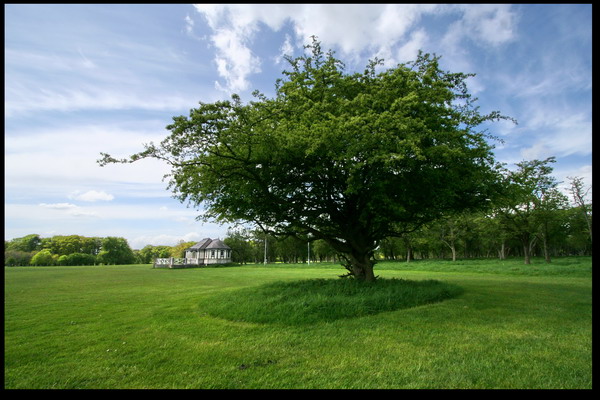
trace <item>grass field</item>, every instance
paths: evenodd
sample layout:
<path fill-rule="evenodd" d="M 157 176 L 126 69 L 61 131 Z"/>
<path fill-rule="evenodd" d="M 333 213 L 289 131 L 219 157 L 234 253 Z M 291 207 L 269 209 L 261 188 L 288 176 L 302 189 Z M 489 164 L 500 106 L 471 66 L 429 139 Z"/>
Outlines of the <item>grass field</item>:
<path fill-rule="evenodd" d="M 153 269 L 148 265 L 81 267 L 5 267 L 5 388 L 149 389 L 298 388 L 384 389 L 443 388 L 592 388 L 592 263 L 590 257 L 554 259 L 550 266 L 537 259 L 530 265 L 523 265 L 521 260 L 382 262 L 375 267 L 382 284 L 376 287 L 357 287 L 338 278 L 345 270 L 334 264 L 288 265 L 279 264 L 193 269 Z"/>

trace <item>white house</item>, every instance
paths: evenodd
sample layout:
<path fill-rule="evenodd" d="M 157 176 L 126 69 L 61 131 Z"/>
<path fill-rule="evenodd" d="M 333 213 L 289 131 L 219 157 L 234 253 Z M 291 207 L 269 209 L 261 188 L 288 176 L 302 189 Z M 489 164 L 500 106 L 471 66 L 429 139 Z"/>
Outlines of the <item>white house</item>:
<path fill-rule="evenodd" d="M 231 248 L 218 239 L 205 238 L 192 246 L 186 250 L 184 258 L 158 258 L 154 260 L 154 268 L 184 268 L 195 267 L 204 265 L 225 264 L 231 262 Z"/>
<path fill-rule="evenodd" d="M 201 264 L 207 265 L 210 264 L 223 264 L 231 262 L 231 248 L 224 243 L 219 239 L 214 239 L 206 238 L 187 249 L 185 253 L 186 264 L 202 265 Z"/>

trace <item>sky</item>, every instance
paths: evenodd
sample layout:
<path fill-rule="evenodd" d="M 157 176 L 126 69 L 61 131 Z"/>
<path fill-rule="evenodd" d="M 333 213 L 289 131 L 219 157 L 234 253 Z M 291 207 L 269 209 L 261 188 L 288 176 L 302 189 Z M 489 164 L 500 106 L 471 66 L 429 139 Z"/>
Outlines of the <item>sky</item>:
<path fill-rule="evenodd" d="M 275 82 L 288 67 L 283 55 L 300 56 L 311 35 L 316 35 L 324 49 L 332 49 L 345 64 L 347 73 L 362 72 L 370 59 L 382 57 L 386 69 L 415 59 L 419 50 L 440 56 L 443 70 L 477 74 L 467 82 L 483 113 L 497 110 L 517 120 L 518 124 L 503 121 L 489 125 L 489 132 L 503 140 L 495 143 L 495 158 L 509 167 L 520 161 L 556 157 L 553 176 L 567 186 L 569 177 L 582 177 L 589 187 L 592 177 L 592 4 L 467 4 L 416 5 L 396 4 L 249 4 L 239 5 L 147 4 L 9 4 L 5 6 L 5 241 L 34 233 L 47 238 L 57 235 L 110 236 L 125 237 L 132 248 L 225 237 L 229 226 L 195 220 L 202 210 L 191 208 L 172 197 L 163 176 L 169 172 L 168 166 L 156 160 L 144 160 L 131 164 L 97 165 L 101 151 L 120 159 L 143 150 L 143 143 L 158 142 L 170 133 L 165 128 L 174 116 L 185 115 L 200 102 L 210 103 L 239 94 L 243 101 L 250 101 L 255 88 L 270 97 L 275 94 Z"/>

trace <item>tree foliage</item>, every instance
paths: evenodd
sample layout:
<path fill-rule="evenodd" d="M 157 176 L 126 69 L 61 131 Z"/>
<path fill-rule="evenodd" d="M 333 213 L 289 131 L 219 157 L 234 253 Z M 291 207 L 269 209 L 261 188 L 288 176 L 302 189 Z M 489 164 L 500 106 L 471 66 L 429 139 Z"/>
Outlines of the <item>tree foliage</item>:
<path fill-rule="evenodd" d="M 566 197 L 557 190 L 558 181 L 551 175 L 552 169 L 551 164 L 555 162 L 555 157 L 550 157 L 544 160 L 523 161 L 516 164 L 517 169 L 512 171 L 506 171 L 505 178 L 506 192 L 497 209 L 504 227 L 518 237 L 523 247 L 524 259 L 525 264 L 530 264 L 530 254 L 537 240 L 542 239 L 545 249 L 547 249 L 547 243 L 550 232 L 550 225 L 557 209 L 562 208 L 568 203 Z M 550 262 L 548 254 L 545 261 Z"/>
<path fill-rule="evenodd" d="M 570 192 L 573 198 L 574 203 L 576 207 L 580 210 L 585 220 L 587 227 L 587 231 L 589 235 L 590 241 L 592 243 L 592 228 L 591 207 L 591 203 L 589 204 L 587 203 L 586 198 L 591 189 L 591 185 L 586 189 L 582 177 L 567 177 L 570 181 Z"/>
<path fill-rule="evenodd" d="M 13 239 L 5 244 L 5 251 L 14 251 L 27 252 L 38 251 L 41 249 L 41 245 L 42 241 L 39 235 L 35 234 L 31 234 L 20 238 Z"/>
<path fill-rule="evenodd" d="M 106 264 L 131 264 L 136 260 L 133 251 L 129 246 L 126 239 L 117 237 L 107 237 L 102 240 L 102 249 L 97 256 L 98 262 Z"/>
<path fill-rule="evenodd" d="M 373 253 L 379 242 L 386 237 L 401 235 L 443 215 L 486 206 L 498 189 L 498 169 L 485 131 L 477 129 L 483 122 L 505 118 L 497 112 L 481 114 L 466 86 L 466 80 L 471 74 L 445 72 L 439 68 L 439 57 L 421 53 L 415 61 L 376 73 L 380 60 L 370 61 L 363 73 L 346 73 L 344 64 L 333 56 L 333 52 L 324 53 L 314 37 L 308 54 L 288 61 L 291 67 L 276 83 L 276 94 L 273 99 L 255 91 L 255 100 L 243 105 L 239 96 L 233 95 L 232 100 L 202 103 L 187 116 L 177 116 L 168 128 L 172 133 L 158 145 L 151 143 L 141 152 L 120 160 L 105 153 L 99 163 L 130 162 L 149 157 L 164 160 L 172 166 L 169 187 L 178 199 L 193 206 L 206 208 L 205 218 L 228 222 L 244 221 L 254 223 L 272 234 L 324 240 L 346 259 L 349 272 L 358 279 L 373 280 Z"/>
<path fill-rule="evenodd" d="M 47 249 L 43 249 L 35 254 L 31 259 L 30 264 L 36 266 L 51 266 L 55 264 L 59 256 L 53 254 Z"/>

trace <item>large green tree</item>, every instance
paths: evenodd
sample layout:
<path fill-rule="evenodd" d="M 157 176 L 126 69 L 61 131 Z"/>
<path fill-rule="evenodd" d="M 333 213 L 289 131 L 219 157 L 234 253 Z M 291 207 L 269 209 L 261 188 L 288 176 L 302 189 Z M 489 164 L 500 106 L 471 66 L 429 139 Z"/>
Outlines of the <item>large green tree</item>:
<path fill-rule="evenodd" d="M 363 73 L 346 73 L 344 64 L 330 52 L 324 53 L 314 37 L 304 56 L 287 59 L 291 67 L 277 83 L 274 99 L 254 91 L 255 100 L 243 105 L 239 96 L 233 95 L 231 101 L 201 103 L 186 116 L 177 116 L 168 128 L 172 133 L 159 144 L 149 143 L 144 150 L 125 159 L 117 159 L 103 152 L 99 163 L 132 162 L 145 158 L 165 159 L 172 167 L 169 187 L 180 200 L 206 209 L 205 218 L 229 223 L 243 221 L 254 223 L 271 234 L 296 236 L 308 240 L 323 239 L 342 256 L 351 275 L 362 280 L 375 281 L 373 253 L 381 239 L 411 231 L 422 224 L 453 212 L 485 206 L 497 188 L 497 167 L 487 133 L 481 126 L 484 122 L 504 118 L 497 112 L 481 114 L 466 86 L 466 79 L 473 74 L 452 73 L 441 70 L 438 57 L 420 53 L 415 61 L 377 73 L 381 60 L 370 61 Z"/>

